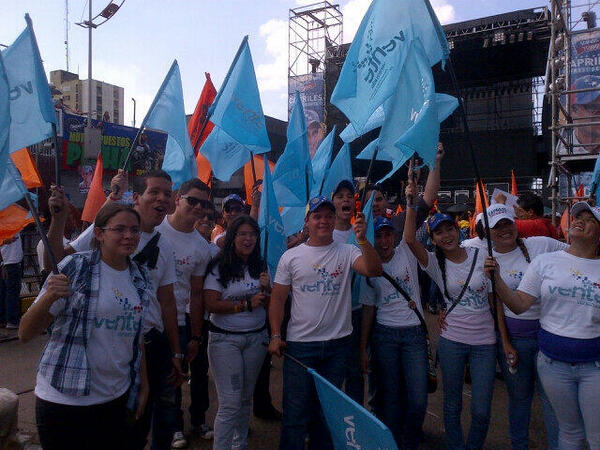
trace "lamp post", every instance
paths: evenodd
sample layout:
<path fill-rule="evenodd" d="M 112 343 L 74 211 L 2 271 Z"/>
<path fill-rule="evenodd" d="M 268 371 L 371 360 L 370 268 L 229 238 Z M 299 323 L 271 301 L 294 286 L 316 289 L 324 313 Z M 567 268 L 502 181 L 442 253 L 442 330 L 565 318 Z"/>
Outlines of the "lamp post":
<path fill-rule="evenodd" d="M 133 126 L 135 129 L 136 123 L 136 102 L 135 98 L 132 97 L 131 99 L 133 103 Z"/>

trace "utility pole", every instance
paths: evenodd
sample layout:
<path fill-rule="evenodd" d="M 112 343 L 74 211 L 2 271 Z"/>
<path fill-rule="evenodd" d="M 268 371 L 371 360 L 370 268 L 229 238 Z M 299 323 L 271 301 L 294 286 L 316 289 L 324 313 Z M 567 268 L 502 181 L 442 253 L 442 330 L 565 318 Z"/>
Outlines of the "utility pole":
<path fill-rule="evenodd" d="M 68 73 L 69 69 L 69 19 L 68 17 L 69 13 L 69 9 L 68 0 L 65 0 L 65 39 L 64 44 L 65 42 L 66 60 L 66 70 Z"/>
<path fill-rule="evenodd" d="M 135 98 L 132 97 L 131 99 L 133 103 L 133 126 L 135 129 L 136 121 L 136 102 Z"/>

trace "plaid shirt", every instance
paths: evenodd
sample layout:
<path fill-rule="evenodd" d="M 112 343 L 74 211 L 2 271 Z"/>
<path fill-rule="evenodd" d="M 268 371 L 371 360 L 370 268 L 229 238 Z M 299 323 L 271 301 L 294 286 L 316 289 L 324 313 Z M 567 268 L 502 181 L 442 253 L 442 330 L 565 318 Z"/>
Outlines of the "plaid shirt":
<path fill-rule="evenodd" d="M 59 270 L 69 278 L 72 295 L 66 299 L 65 309 L 55 317 L 50 338 L 43 352 L 39 366 L 39 371 L 57 391 L 67 395 L 85 396 L 90 394 L 90 385 L 91 371 L 87 357 L 87 345 L 97 309 L 100 278 L 100 250 L 76 253 L 67 257 L 60 263 Z M 129 391 L 128 408 L 133 409 L 136 404 L 140 381 L 141 343 L 143 324 L 146 309 L 149 303 L 148 290 L 153 287 L 145 267 L 129 260 L 129 269 L 132 282 L 141 300 L 142 311 L 136 335 L 133 342 L 133 358 L 130 364 L 131 387 Z"/>

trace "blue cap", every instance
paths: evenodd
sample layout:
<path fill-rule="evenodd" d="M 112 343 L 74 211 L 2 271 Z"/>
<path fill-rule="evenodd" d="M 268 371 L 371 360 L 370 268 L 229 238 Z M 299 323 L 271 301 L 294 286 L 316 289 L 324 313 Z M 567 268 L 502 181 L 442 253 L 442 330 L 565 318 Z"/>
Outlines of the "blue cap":
<path fill-rule="evenodd" d="M 227 196 L 226 196 L 222 204 L 224 208 L 226 204 L 232 201 L 234 201 L 239 202 L 243 207 L 244 203 L 244 202 L 240 196 L 236 194 L 231 194 Z"/>
<path fill-rule="evenodd" d="M 428 232 L 431 234 L 441 223 L 446 222 L 451 222 L 453 225 L 455 222 L 453 218 L 446 214 L 440 213 L 435 213 L 427 220 L 427 224 Z"/>
<path fill-rule="evenodd" d="M 340 181 L 337 186 L 332 195 L 332 198 L 339 190 L 344 189 L 348 189 L 354 196 L 355 192 L 355 188 L 354 185 L 352 181 L 347 179 L 343 179 L 345 180 Z"/>
<path fill-rule="evenodd" d="M 374 231 L 376 232 L 382 229 L 387 227 L 393 229 L 394 229 L 394 227 L 392 223 L 388 218 L 381 216 L 377 216 L 374 221 Z"/>
<path fill-rule="evenodd" d="M 572 85 L 573 90 L 596 88 L 600 88 L 600 77 L 593 75 L 587 75 L 577 79 Z M 600 94 L 600 89 L 597 90 L 584 92 L 579 92 L 571 94 L 571 103 L 576 104 L 583 105 L 591 103 L 597 99 Z"/>
<path fill-rule="evenodd" d="M 335 206 L 329 198 L 325 196 L 318 196 L 313 198 L 308 202 L 307 208 L 306 215 L 313 212 L 320 207 L 324 205 L 328 206 L 335 214 Z"/>

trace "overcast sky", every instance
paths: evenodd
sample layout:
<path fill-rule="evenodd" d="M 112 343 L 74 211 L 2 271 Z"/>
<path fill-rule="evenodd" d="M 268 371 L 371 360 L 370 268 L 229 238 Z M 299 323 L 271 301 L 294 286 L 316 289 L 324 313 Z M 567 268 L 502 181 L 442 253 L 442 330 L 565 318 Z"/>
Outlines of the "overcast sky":
<path fill-rule="evenodd" d="M 178 59 L 182 76 L 186 112 L 192 112 L 204 83 L 204 72 L 210 72 L 214 83 L 218 89 L 243 36 L 248 34 L 265 114 L 287 121 L 288 9 L 316 2 L 293 0 L 127 0 L 120 11 L 109 21 L 93 32 L 93 78 L 125 87 L 125 124 L 131 125 L 133 110 L 131 98 L 137 99 L 137 123 L 140 123 L 173 60 Z M 27 11 L 32 18 L 46 72 L 66 68 L 64 36 L 65 32 L 65 0 L 2 0 L 2 13 L 0 17 L 0 44 L 10 45 L 25 26 L 24 15 Z M 457 22 L 522 9 L 548 5 L 542 0 L 430 0 L 442 24 Z M 77 73 L 83 78 L 87 78 L 87 31 L 74 23 L 87 19 L 87 0 L 69 0 L 69 33 L 70 71 Z M 340 0 L 339 4 L 344 16 L 344 42 L 350 42 L 371 0 Z M 110 0 L 93 0 L 94 16 L 108 4 Z"/>

